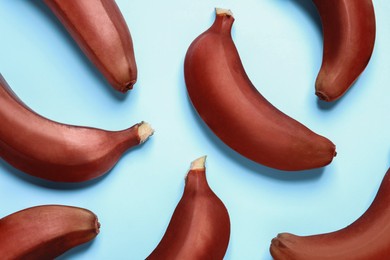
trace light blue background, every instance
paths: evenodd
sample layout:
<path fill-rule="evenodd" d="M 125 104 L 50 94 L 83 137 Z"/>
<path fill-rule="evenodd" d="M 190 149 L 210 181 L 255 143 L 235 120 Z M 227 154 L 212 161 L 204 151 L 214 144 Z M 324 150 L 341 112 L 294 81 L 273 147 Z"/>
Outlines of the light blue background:
<path fill-rule="evenodd" d="M 155 247 L 164 233 L 173 211 L 183 192 L 185 174 L 192 160 L 204 154 L 208 155 L 207 167 L 209 184 L 227 207 L 231 217 L 231 237 L 226 259 L 271 259 L 268 250 L 271 239 L 278 233 L 285 231 L 303 235 L 333 231 L 346 226 L 359 217 L 369 206 L 389 165 L 390 153 L 390 3 L 386 0 L 374 0 L 377 22 L 376 46 L 370 64 L 351 90 L 338 102 L 331 104 L 319 102 L 314 94 L 314 82 L 321 63 L 322 51 L 322 33 L 319 18 L 310 0 L 281 0 L 211 1 L 201 0 L 135 1 L 117 0 L 118 4 L 130 28 L 134 42 L 139 74 L 134 90 L 124 96 L 114 91 L 85 57 L 62 26 L 40 0 L 0 0 L 0 71 L 18 96 L 31 108 L 42 115 L 60 122 L 117 130 L 125 128 L 142 120 L 150 122 L 156 130 L 155 135 L 140 148 L 126 153 L 110 173 L 97 181 L 81 185 L 60 185 L 38 180 L 24 174 L 0 160 L 0 217 L 28 207 L 43 204 L 65 204 L 88 208 L 97 214 L 102 225 L 100 234 L 93 242 L 68 252 L 60 259 L 144 259 Z M 249 77 L 263 95 L 278 108 L 334 142 L 338 153 L 332 164 L 322 169 L 304 172 L 281 172 L 253 163 L 234 152 L 215 137 L 199 118 L 188 100 L 183 77 L 183 59 L 190 43 L 213 23 L 215 6 L 232 9 L 236 20 L 233 27 L 233 37 Z"/>

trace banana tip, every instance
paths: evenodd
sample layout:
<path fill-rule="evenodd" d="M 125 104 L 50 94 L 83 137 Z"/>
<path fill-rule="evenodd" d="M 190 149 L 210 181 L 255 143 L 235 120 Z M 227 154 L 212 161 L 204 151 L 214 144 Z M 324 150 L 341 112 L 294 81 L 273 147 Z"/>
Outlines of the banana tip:
<path fill-rule="evenodd" d="M 136 82 L 136 80 L 132 80 L 128 82 L 127 82 L 124 84 L 122 84 L 118 86 L 118 90 L 123 93 L 125 93 L 130 90 L 132 90 L 134 85 Z"/>
<path fill-rule="evenodd" d="M 144 143 L 148 138 L 154 134 L 154 130 L 149 123 L 143 122 L 141 122 L 138 128 L 138 134 L 140 138 L 140 143 Z"/>
<path fill-rule="evenodd" d="M 318 97 L 320 100 L 327 101 L 327 102 L 331 101 L 329 97 L 324 93 L 321 91 L 316 91 L 315 93 Z"/>
<path fill-rule="evenodd" d="M 99 234 L 101 225 L 98 219 L 99 218 L 96 218 L 95 223 L 95 228 L 96 234 Z"/>

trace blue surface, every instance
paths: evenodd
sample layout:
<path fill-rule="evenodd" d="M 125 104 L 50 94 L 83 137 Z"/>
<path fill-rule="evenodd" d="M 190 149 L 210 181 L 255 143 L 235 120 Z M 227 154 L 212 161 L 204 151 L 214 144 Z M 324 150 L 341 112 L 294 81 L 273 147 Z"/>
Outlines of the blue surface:
<path fill-rule="evenodd" d="M 31 108 L 42 115 L 60 122 L 117 130 L 125 128 L 142 120 L 150 122 L 156 130 L 155 135 L 141 147 L 126 153 L 110 173 L 97 181 L 79 185 L 62 185 L 45 182 L 28 176 L 0 161 L 0 217 L 27 207 L 43 204 L 65 204 L 88 208 L 97 214 L 102 225 L 100 234 L 93 242 L 66 253 L 61 259 L 144 259 L 155 247 L 164 233 L 173 211 L 183 192 L 185 174 L 192 160 L 204 154 L 208 155 L 207 167 L 209 184 L 227 207 L 231 217 L 231 237 L 226 259 L 272 259 L 268 251 L 270 240 L 279 232 L 286 231 L 302 235 L 333 231 L 348 225 L 362 214 L 370 204 L 389 165 L 390 153 L 390 16 L 390 3 L 386 0 L 374 0 L 377 22 L 377 36 L 374 54 L 368 67 L 350 91 L 339 101 L 333 104 L 318 102 L 314 92 L 314 82 L 321 63 L 322 51 L 322 33 L 319 18 L 310 0 L 191 1 L 187 0 L 155 1 L 117 1 L 132 33 L 139 72 L 138 82 L 132 92 L 122 96 L 114 91 L 85 57 L 58 21 L 39 0 L 1 0 L 0 5 L 0 71 L 18 96 Z M 188 100 L 183 77 L 183 59 L 190 42 L 213 23 L 215 6 L 232 9 L 236 20 L 233 29 L 233 37 L 249 77 L 263 95 L 278 108 L 334 142 L 337 146 L 338 154 L 332 164 L 322 169 L 303 172 L 281 172 L 251 162 L 231 150 L 215 137 L 199 118 Z"/>

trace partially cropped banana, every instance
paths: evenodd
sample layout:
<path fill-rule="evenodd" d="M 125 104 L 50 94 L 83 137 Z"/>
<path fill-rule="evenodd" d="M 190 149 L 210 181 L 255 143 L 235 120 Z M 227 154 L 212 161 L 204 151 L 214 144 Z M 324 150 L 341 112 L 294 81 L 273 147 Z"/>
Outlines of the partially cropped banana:
<path fill-rule="evenodd" d="M 108 172 L 116 163 L 122 154 L 130 148 L 146 141 L 153 131 L 149 124 L 143 122 L 121 131 L 108 131 L 100 129 L 61 124 L 42 117 L 23 104 L 12 91 L 2 76 L 0 74 L 0 156 L 10 164 L 24 172 L 37 177 L 53 181 L 66 182 L 80 182 L 96 178 Z"/>
<path fill-rule="evenodd" d="M 192 162 L 191 167 L 186 177 L 186 181 L 184 193 L 174 212 L 164 236 L 156 248 L 146 259 L 149 260 L 222 260 L 226 252 L 228 246 L 230 234 L 230 221 L 227 209 L 221 201 L 210 188 L 207 182 L 205 172 L 205 161 L 206 157 L 202 157 Z"/>
<path fill-rule="evenodd" d="M 316 81 L 316 95 L 321 99 L 327 101 L 333 101 L 338 99 L 349 89 L 366 67 L 371 57 L 374 48 L 376 29 L 375 15 L 372 0 L 312 0 L 317 8 L 321 18 L 324 38 L 323 55 L 322 65 Z"/>
<path fill-rule="evenodd" d="M 282 233 L 272 240 L 270 251 L 275 260 L 374 260 L 384 260 L 389 259 L 390 255 L 390 168 L 384 177 L 378 192 L 371 205 L 363 215 L 350 225 L 340 230 L 334 232 L 323 234 L 307 236 L 299 236 L 288 233 Z"/>
<path fill-rule="evenodd" d="M 102 73 L 114 89 L 124 93 L 131 89 L 136 82 L 137 78 L 137 69 L 131 35 L 123 16 L 114 0 L 79 0 L 75 1 L 63 0 L 43 0 L 47 5 L 59 19 L 86 55 Z"/>
<path fill-rule="evenodd" d="M 231 30 L 234 20 L 231 10 L 216 9 L 216 17 L 212 26 L 193 41 L 188 50 L 185 59 L 184 68 L 185 80 L 188 93 L 193 105 L 200 116 L 215 134 L 230 147 L 247 158 L 270 167 L 285 170 L 305 170 L 324 166 L 330 163 L 335 155 L 335 145 L 325 137 L 318 135 L 300 123 L 281 112 L 263 97 L 252 84 L 245 71 L 231 36 Z"/>
<path fill-rule="evenodd" d="M 95 214 L 88 210 L 81 208 L 58 205 L 45 205 L 25 209 L 0 219 L 0 259 L 5 260 L 25 259 L 32 260 L 49 260 L 59 256 L 68 250 L 91 240 L 97 236 L 99 232 L 100 225 Z"/>

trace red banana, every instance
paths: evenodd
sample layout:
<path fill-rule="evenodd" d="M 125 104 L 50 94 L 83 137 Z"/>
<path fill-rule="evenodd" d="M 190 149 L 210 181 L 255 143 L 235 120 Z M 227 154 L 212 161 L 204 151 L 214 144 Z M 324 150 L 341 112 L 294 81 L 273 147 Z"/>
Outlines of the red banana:
<path fill-rule="evenodd" d="M 368 210 L 359 218 L 350 225 L 340 230 L 334 232 L 323 234 L 308 236 L 298 236 L 287 233 L 280 234 L 272 240 L 270 251 L 275 260 L 310 260 L 314 259 L 319 260 L 380 260 L 389 259 L 390 251 L 390 167 L 383 179 L 377 194 Z"/>
<path fill-rule="evenodd" d="M 214 193 L 210 188 L 207 182 L 205 172 L 205 157 L 201 157 L 193 162 L 187 175 L 184 193 L 174 212 L 167 229 L 161 241 L 153 252 L 146 259 L 151 260 L 167 259 L 174 260 L 178 259 L 195 260 L 199 259 L 206 260 L 216 260 L 223 259 L 228 246 L 230 234 L 230 222 L 228 212 L 223 203 Z"/>
<path fill-rule="evenodd" d="M 375 40 L 376 29 L 375 16 L 372 0 L 312 0 L 317 8 L 321 18 L 323 30 L 323 59 L 321 68 L 316 81 L 316 95 L 321 99 L 327 101 L 333 101 L 338 99 L 349 89 L 366 67 L 369 61 L 373 51 Z"/>
<path fill-rule="evenodd" d="M 83 51 L 116 90 L 123 92 L 132 89 L 137 79 L 137 69 L 134 54 L 132 39 L 129 30 L 123 17 L 119 9 L 114 0 L 79 0 L 75 1 L 59 0 L 43 0 L 47 5 L 59 19 Z"/>
<path fill-rule="evenodd" d="M 216 17 L 213 25 L 193 41 L 188 50 L 185 59 L 184 68 L 185 80 L 188 93 L 193 105 L 201 117 L 215 134 L 230 147 L 247 158 L 267 166 L 283 170 L 303 170 L 325 166 L 330 163 L 335 155 L 335 145 L 327 139 L 313 132 L 303 125 L 281 112 L 265 99 L 255 88 L 248 77 L 244 69 L 238 53 L 231 36 L 231 29 L 234 19 L 230 10 L 216 9 Z"/>
<path fill-rule="evenodd" d="M 97 236 L 99 232 L 100 225 L 95 214 L 88 210 L 74 207 L 57 205 L 45 205 L 30 208 L 17 212 L 0 219 L 0 258 L 4 260 L 22 259 L 37 260 L 53 259 L 59 256 L 68 250 L 91 240 Z"/>
<path fill-rule="evenodd" d="M 27 107 L 13 92 L 0 73 L 0 121 L 2 125 L 0 129 L 0 157 L 19 170 L 37 177 L 53 181 L 68 182 L 77 182 L 86 181 L 103 175 L 113 167 L 124 152 L 130 148 L 144 142 L 153 132 L 150 126 L 143 122 L 121 131 L 108 131 L 100 129 L 61 124 L 42 117 Z"/>

